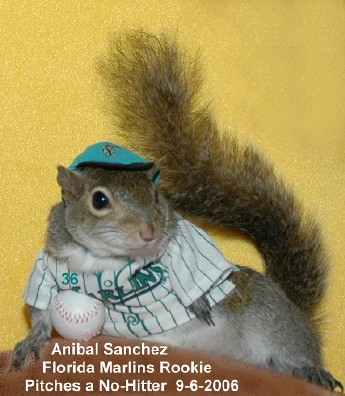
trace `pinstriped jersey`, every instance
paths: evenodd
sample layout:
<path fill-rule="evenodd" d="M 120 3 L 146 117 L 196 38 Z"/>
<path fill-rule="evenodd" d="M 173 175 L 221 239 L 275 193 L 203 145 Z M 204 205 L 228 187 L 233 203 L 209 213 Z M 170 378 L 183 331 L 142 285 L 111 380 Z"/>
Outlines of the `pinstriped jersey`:
<path fill-rule="evenodd" d="M 206 233 L 185 219 L 177 215 L 177 232 L 168 244 L 167 248 L 161 257 L 154 261 L 146 262 L 145 258 L 114 258 L 121 266 L 119 271 L 106 270 L 102 272 L 88 273 L 76 272 L 69 269 L 67 263 L 51 256 L 47 250 L 43 250 L 38 256 L 24 294 L 27 304 L 42 310 L 50 309 L 52 300 L 59 291 L 70 290 L 89 295 L 102 301 L 106 311 L 106 318 L 102 333 L 108 335 L 126 337 L 143 337 L 163 332 L 188 322 L 196 316 L 187 308 L 200 297 L 206 295 L 211 307 L 229 295 L 235 286 L 229 277 L 237 268 L 227 260 Z"/>

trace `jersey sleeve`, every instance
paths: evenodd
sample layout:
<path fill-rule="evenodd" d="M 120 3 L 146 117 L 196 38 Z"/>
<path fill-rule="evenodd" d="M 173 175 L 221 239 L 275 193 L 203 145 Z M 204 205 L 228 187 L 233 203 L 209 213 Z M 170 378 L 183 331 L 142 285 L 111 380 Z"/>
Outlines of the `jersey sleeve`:
<path fill-rule="evenodd" d="M 58 293 L 58 286 L 54 276 L 50 268 L 51 261 L 56 260 L 49 256 L 47 251 L 43 250 L 37 257 L 27 285 L 23 295 L 24 299 L 29 306 L 43 310 L 49 309 L 53 298 Z"/>
<path fill-rule="evenodd" d="M 172 287 L 177 294 L 184 305 L 188 306 L 204 294 L 212 291 L 213 296 L 216 289 L 218 294 L 217 301 L 211 298 L 211 306 L 224 298 L 235 286 L 231 281 L 229 276 L 232 272 L 237 270 L 237 267 L 225 259 L 220 250 L 206 233 L 185 219 L 178 218 L 178 231 L 171 243 L 170 261 L 167 266 Z"/>

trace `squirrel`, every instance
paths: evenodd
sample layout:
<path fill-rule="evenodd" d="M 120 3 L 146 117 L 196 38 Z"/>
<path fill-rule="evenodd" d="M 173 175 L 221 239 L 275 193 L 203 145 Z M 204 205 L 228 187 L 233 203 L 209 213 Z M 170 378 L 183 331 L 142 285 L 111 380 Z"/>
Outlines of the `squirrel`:
<path fill-rule="evenodd" d="M 119 135 L 125 138 L 131 150 L 106 142 L 93 145 L 75 159 L 68 169 L 59 165 L 57 180 L 62 190 L 62 200 L 53 207 L 49 216 L 46 246 L 38 257 L 24 296 L 29 308 L 32 326 L 26 338 L 16 345 L 13 352 L 12 368 L 22 368 L 32 353 L 39 359 L 41 349 L 50 338 L 52 328 L 49 315 L 50 294 L 38 298 L 36 274 L 53 278 L 45 287 L 51 294 L 56 285 L 50 266 L 55 265 L 56 274 L 66 268 L 79 274 L 87 280 L 75 291 L 85 290 L 89 277 L 110 274 L 123 282 L 104 291 L 105 303 L 111 306 L 108 323 L 102 333 L 117 336 L 133 337 L 217 354 L 301 378 L 332 390 L 344 387 L 324 367 L 316 310 L 325 293 L 329 263 L 319 225 L 304 209 L 293 193 L 276 174 L 272 166 L 253 146 L 240 144 L 236 138 L 221 133 L 208 105 L 202 105 L 200 95 L 202 73 L 198 56 L 191 57 L 179 49 L 176 40 L 162 34 L 157 36 L 141 31 L 127 33 L 115 39 L 108 56 L 102 61 L 101 72 L 108 86 Z M 247 267 L 233 264 L 226 260 L 206 233 L 178 213 L 244 231 L 254 240 L 264 259 L 265 275 Z M 139 278 L 130 278 L 142 273 L 158 282 L 147 306 L 133 290 L 137 305 L 128 308 L 138 321 L 130 325 L 123 319 L 115 319 L 117 305 L 126 306 L 125 299 L 119 301 L 119 292 L 135 284 L 141 294 Z M 163 309 L 164 321 L 152 314 L 151 303 Z M 129 292 L 127 301 L 134 301 Z M 32 289 L 37 290 L 34 299 Z"/>

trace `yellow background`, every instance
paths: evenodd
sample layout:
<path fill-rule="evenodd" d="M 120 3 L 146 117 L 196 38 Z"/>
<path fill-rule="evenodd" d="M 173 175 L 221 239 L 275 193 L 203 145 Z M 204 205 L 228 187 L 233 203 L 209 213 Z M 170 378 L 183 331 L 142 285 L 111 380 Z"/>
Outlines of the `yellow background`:
<path fill-rule="evenodd" d="M 323 306 L 326 362 L 333 374 L 345 382 L 344 315 L 344 241 L 345 184 L 344 179 L 345 137 L 345 8 L 343 0 L 282 0 L 148 1 L 110 0 L 27 1 L 8 0 L 0 3 L 0 113 L 1 281 L 0 348 L 9 349 L 26 334 L 27 326 L 21 295 L 36 255 L 44 243 L 46 219 L 50 206 L 59 199 L 60 193 L 55 181 L 57 164 L 68 165 L 72 158 L 88 145 L 100 140 L 117 140 L 109 116 L 105 110 L 107 106 L 101 82 L 96 73 L 97 60 L 106 52 L 110 34 L 132 27 L 142 27 L 154 32 L 167 31 L 176 34 L 184 47 L 192 51 L 201 47 L 205 73 L 205 100 L 212 100 L 220 125 L 236 132 L 242 141 L 253 141 L 275 164 L 277 169 L 321 222 L 332 259 L 331 276 L 326 300 Z M 261 259 L 252 244 L 239 235 L 210 231 L 226 254 L 234 262 L 260 267 Z"/>

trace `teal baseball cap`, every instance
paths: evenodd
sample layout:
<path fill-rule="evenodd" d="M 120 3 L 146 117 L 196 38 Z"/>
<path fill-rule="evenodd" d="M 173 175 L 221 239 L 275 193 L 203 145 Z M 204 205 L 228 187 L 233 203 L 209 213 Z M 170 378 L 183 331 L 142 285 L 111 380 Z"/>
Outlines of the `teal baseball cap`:
<path fill-rule="evenodd" d="M 109 142 L 100 142 L 86 148 L 86 150 L 76 157 L 68 168 L 71 170 L 81 170 L 83 167 L 88 166 L 110 168 L 116 170 L 133 170 L 144 171 L 152 169 L 155 162 L 151 162 L 124 148 Z M 154 177 L 154 183 L 157 184 L 159 180 L 159 170 Z"/>

